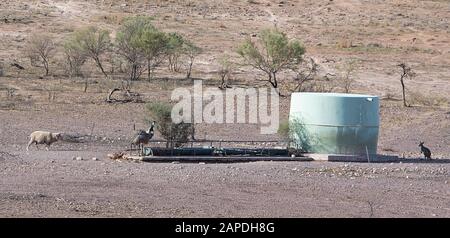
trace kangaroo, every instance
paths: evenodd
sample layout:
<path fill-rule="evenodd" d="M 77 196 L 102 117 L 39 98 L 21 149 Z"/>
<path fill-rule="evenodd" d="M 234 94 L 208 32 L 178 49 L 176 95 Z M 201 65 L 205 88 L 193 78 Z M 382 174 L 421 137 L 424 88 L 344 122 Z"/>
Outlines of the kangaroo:
<path fill-rule="evenodd" d="M 430 149 L 426 147 L 422 144 L 424 144 L 424 142 L 420 142 L 419 145 L 419 146 L 421 149 L 421 153 L 423 153 L 426 159 L 431 159 L 431 153 Z"/>

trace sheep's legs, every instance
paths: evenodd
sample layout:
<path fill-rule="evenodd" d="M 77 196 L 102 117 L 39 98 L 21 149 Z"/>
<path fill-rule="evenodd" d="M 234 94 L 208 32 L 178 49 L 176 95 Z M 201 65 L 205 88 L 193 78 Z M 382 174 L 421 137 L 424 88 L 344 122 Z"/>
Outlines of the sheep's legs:
<path fill-rule="evenodd" d="M 27 145 L 26 150 L 27 151 L 29 151 L 29 147 L 33 142 L 32 138 Z"/>

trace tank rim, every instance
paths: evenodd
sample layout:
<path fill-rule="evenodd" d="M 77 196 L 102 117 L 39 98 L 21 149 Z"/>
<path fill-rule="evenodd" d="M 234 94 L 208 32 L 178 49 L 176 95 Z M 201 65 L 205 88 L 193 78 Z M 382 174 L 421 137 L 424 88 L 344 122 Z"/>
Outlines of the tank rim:
<path fill-rule="evenodd" d="M 351 97 L 360 98 L 378 98 L 378 96 L 373 95 L 359 94 L 341 93 L 326 93 L 308 92 L 295 92 L 291 94 L 294 95 L 312 95 L 319 96 L 338 97 L 346 97 L 353 98 Z"/>

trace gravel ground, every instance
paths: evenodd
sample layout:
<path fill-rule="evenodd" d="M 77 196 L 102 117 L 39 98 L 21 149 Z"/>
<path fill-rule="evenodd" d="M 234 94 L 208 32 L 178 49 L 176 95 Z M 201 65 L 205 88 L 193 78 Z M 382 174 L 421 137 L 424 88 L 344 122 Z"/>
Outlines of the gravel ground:
<path fill-rule="evenodd" d="M 130 125 L 136 123 L 137 128 L 146 128 L 139 118 L 133 120 L 122 115 L 141 115 L 142 105 L 89 105 L 66 104 L 53 106 L 45 106 L 41 109 L 0 111 L 0 126 L 0 217 L 450 217 L 449 160 L 446 132 L 449 128 L 441 111 L 433 112 L 441 118 L 441 127 L 427 131 L 423 125 L 414 127 L 424 132 L 414 135 L 426 141 L 438 140 L 442 147 L 432 144 L 433 158 L 440 158 L 427 162 L 417 159 L 420 154 L 416 142 L 418 138 L 409 135 L 415 130 L 404 130 L 393 126 L 381 131 L 379 152 L 384 153 L 388 148 L 391 154 L 409 157 L 415 163 L 377 163 L 297 162 L 265 162 L 222 164 L 188 164 L 120 162 L 107 159 L 106 155 L 111 152 L 125 150 L 133 133 Z M 56 142 L 49 151 L 37 150 L 32 146 L 30 152 L 26 152 L 27 134 L 38 129 L 91 135 L 100 140 L 77 143 Z M 239 124 L 199 126 L 200 135 L 208 131 L 208 138 L 244 139 L 278 139 L 259 135 L 258 126 Z M 383 112 L 383 118 L 391 119 L 393 114 Z M 154 139 L 162 139 L 157 132 Z M 385 121 L 385 126 L 394 124 Z M 73 159 L 80 156 L 84 160 Z M 404 124 L 395 124 L 402 128 Z M 413 112 L 403 112 L 409 115 Z"/>
<path fill-rule="evenodd" d="M 449 163 L 445 160 L 436 160 L 430 163 L 379 163 L 375 164 L 359 163 L 295 162 L 261 162 L 225 164 L 143 163 L 105 159 L 105 152 L 100 146 L 96 152 L 64 151 L 4 152 L 0 154 L 0 217 L 7 217 L 446 217 L 450 217 Z M 84 160 L 74 160 L 73 157 L 82 157 Z"/>

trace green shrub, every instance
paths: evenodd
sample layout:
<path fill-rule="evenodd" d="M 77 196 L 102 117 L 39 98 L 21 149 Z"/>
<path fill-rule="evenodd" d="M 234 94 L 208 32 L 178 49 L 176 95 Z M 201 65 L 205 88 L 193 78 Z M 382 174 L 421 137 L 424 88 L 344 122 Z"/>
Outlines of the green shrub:
<path fill-rule="evenodd" d="M 290 147 L 302 152 L 309 152 L 311 148 L 311 145 L 313 137 L 306 129 L 302 120 L 298 118 L 295 118 L 288 121 L 284 121 L 280 123 L 278 131 L 279 135 L 290 142 Z"/>
<path fill-rule="evenodd" d="M 281 138 L 282 137 L 284 139 L 289 139 L 289 121 L 287 120 L 280 122 L 279 127 L 277 132 Z"/>
<path fill-rule="evenodd" d="M 182 122 L 177 124 L 172 122 L 171 113 L 172 107 L 170 104 L 163 102 L 154 102 L 146 104 L 147 114 L 146 119 L 148 122 L 152 121 L 156 121 L 156 128 L 164 138 L 168 141 L 166 147 L 179 147 L 188 142 L 192 135 L 193 131 L 193 125 L 190 123 L 186 123 Z"/>

